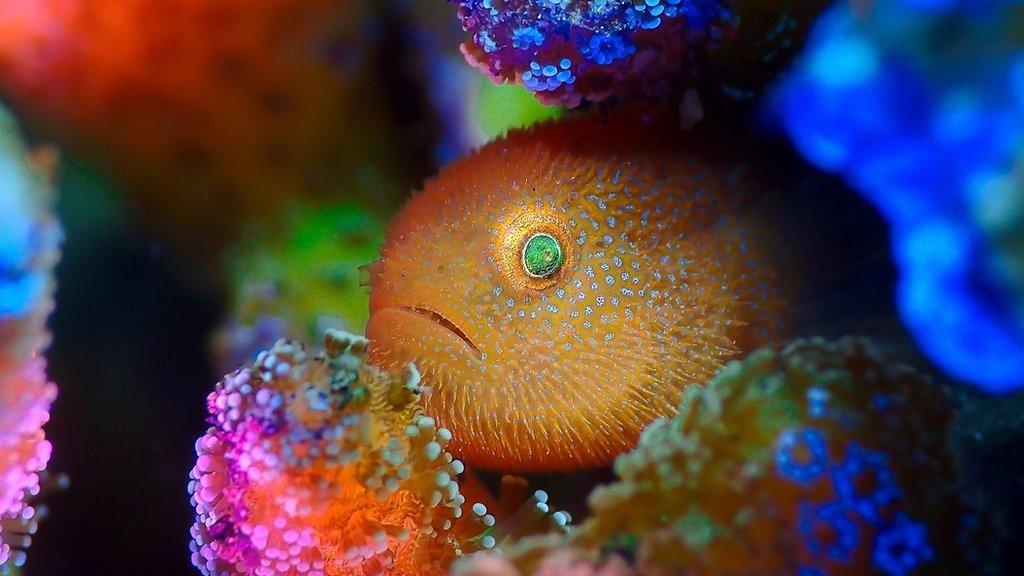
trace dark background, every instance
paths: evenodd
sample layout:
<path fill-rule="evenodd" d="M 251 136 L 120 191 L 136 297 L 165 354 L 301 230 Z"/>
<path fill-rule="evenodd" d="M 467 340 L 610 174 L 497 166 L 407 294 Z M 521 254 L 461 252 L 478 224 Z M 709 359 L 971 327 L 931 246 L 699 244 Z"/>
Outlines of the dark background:
<path fill-rule="evenodd" d="M 59 208 L 66 234 L 63 257 L 57 271 L 58 305 L 50 323 L 56 338 L 49 352 L 49 375 L 61 388 L 46 432 L 55 447 L 50 469 L 70 475 L 70 489 L 44 497 L 50 509 L 30 552 L 25 576 L 193 575 L 187 551 L 191 513 L 186 488 L 194 453 L 192 444 L 204 429 L 204 397 L 216 380 L 210 367 L 207 340 L 221 313 L 218 296 L 184 285 L 182 270 L 166 257 L 161 246 L 132 228 L 120 202 L 88 176 L 66 171 Z"/>

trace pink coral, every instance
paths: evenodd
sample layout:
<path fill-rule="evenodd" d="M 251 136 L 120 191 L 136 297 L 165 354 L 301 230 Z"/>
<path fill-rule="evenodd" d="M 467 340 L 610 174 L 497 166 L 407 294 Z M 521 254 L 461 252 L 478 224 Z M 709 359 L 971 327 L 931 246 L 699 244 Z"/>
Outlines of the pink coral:
<path fill-rule="evenodd" d="M 5 564 L 21 565 L 25 558 L 24 548 L 28 546 L 31 534 L 35 531 L 37 510 L 26 500 L 40 492 L 40 472 L 45 469 L 51 455 L 51 445 L 45 438 L 42 428 L 49 418 L 49 407 L 56 396 L 56 387 L 46 380 L 45 363 L 38 357 L 16 371 L 0 373 L 0 467 L 0 571 Z"/>

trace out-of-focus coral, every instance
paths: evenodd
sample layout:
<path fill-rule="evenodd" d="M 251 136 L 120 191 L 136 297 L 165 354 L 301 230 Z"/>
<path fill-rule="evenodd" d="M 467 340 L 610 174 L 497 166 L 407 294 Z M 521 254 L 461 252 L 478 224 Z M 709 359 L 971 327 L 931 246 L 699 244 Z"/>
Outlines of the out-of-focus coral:
<path fill-rule="evenodd" d="M 325 207 L 302 205 L 287 210 L 275 221 L 254 223 L 243 235 L 243 239 L 228 252 L 228 264 L 230 295 L 229 318 L 218 334 L 215 344 L 218 358 L 227 372 L 248 361 L 282 337 L 304 341 L 321 341 L 328 327 L 358 333 L 364 330 L 368 313 L 368 289 L 362 285 L 361 267 L 375 260 L 383 240 L 383 225 L 371 211 L 356 205 L 344 203 Z"/>
<path fill-rule="evenodd" d="M 651 0 L 644 2 L 613 0 L 511 0 L 499 3 L 488 0 L 458 0 L 458 16 L 472 40 L 462 45 L 467 60 L 497 82 L 519 82 L 544 103 L 576 106 L 584 99 L 601 100 L 611 96 L 657 96 L 677 91 L 679 81 L 693 67 L 688 56 L 695 48 L 726 33 L 735 23 L 726 3 L 715 0 Z"/>
<path fill-rule="evenodd" d="M 546 106 L 538 102 L 529 91 L 520 85 L 494 84 L 460 62 L 444 60 L 433 60 L 431 67 L 432 76 L 439 76 L 443 78 L 431 78 L 431 97 L 435 105 L 442 133 L 436 153 L 439 164 L 443 165 L 469 153 L 473 150 L 515 129 L 525 128 L 542 121 L 558 118 L 564 110 L 557 106 Z"/>
<path fill-rule="evenodd" d="M 442 575 L 459 555 L 493 547 L 508 535 L 482 503 L 468 505 L 456 481 L 464 466 L 444 449 L 452 434 L 421 413 L 419 406 L 419 374 L 412 365 L 397 373 L 385 373 L 363 362 L 366 339 L 332 330 L 325 337 L 325 353 L 311 356 L 299 345 L 281 341 L 251 364 L 225 378 L 208 398 L 211 427 L 196 445 L 198 457 L 189 486 L 198 518 L 192 530 L 193 561 L 203 574 L 219 576 L 233 574 L 266 576 L 274 574 L 347 575 Z M 543 496 L 531 499 L 511 525 L 520 534 L 564 524 L 565 515 L 547 514 Z"/>
<path fill-rule="evenodd" d="M 409 54 L 414 75 L 429 103 L 432 115 L 439 131 L 435 157 L 439 164 L 444 164 L 465 154 L 511 129 L 525 127 L 540 120 L 548 119 L 560 115 L 561 107 L 541 105 L 522 85 L 497 85 L 467 65 L 459 48 L 464 32 L 446 1 L 430 2 L 403 0 L 392 4 L 401 8 L 398 12 L 406 23 L 409 41 L 413 48 Z"/>
<path fill-rule="evenodd" d="M 645 430 L 636 449 L 616 460 L 617 483 L 595 489 L 589 501 L 593 514 L 572 537 L 573 545 L 627 552 L 641 574 L 797 574 L 804 576 L 871 574 L 979 574 L 984 568 L 983 555 L 991 552 L 987 525 L 958 488 L 958 472 L 946 441 L 952 414 L 947 393 L 910 368 L 885 362 L 866 340 L 846 338 L 831 344 L 822 340 L 796 341 L 780 351 L 763 349 L 722 369 L 707 385 L 693 385 L 686 389 L 678 417 L 657 421 Z"/>
<path fill-rule="evenodd" d="M 595 550 L 589 550 L 568 545 L 561 539 L 538 537 L 525 540 L 513 547 L 505 555 L 491 554 L 478 554 L 456 564 L 452 572 L 453 576 L 634 576 L 639 573 L 622 556 L 615 554 L 604 554 Z"/>
<path fill-rule="evenodd" d="M 367 0 L 19 0 L 5 3 L 0 18 L 0 91 L 8 96 L 13 107 L 46 136 L 101 165 L 128 192 L 160 239 L 212 263 L 246 221 L 276 213 L 287 198 L 339 195 L 390 210 L 417 180 L 395 147 L 400 140 L 381 98 L 373 49 L 377 3 Z"/>
<path fill-rule="evenodd" d="M 839 3 L 817 24 L 803 55 L 769 100 L 770 107 L 801 153 L 818 167 L 843 174 L 851 185 L 877 206 L 892 224 L 894 251 L 900 274 L 898 296 L 902 317 L 927 355 L 949 374 L 994 393 L 1024 387 L 1024 283 L 1020 272 L 1021 232 L 1024 226 L 1020 179 L 1013 180 L 1013 163 L 1024 154 L 1024 12 L 1020 1 L 922 3 L 908 0 L 882 0 L 871 3 Z"/>
<path fill-rule="evenodd" d="M 992 178 L 985 186 L 983 195 L 979 196 L 972 205 L 972 216 L 978 222 L 992 250 L 988 264 L 1019 298 L 1010 302 L 1010 313 L 1017 317 L 1024 326 L 1024 150 L 1017 162 L 1015 170 L 1011 173 Z"/>
<path fill-rule="evenodd" d="M 729 3 L 736 22 L 735 31 L 728 39 L 711 45 L 700 57 L 697 83 L 706 87 L 701 94 L 706 101 L 723 94 L 730 100 L 752 100 L 761 95 L 766 87 L 784 71 L 803 46 L 807 36 L 817 19 L 832 3 L 828 0 L 748 0 Z"/>
<path fill-rule="evenodd" d="M 43 353 L 50 339 L 45 322 L 52 308 L 53 268 L 57 260 L 61 234 L 59 226 L 51 211 L 52 195 L 45 171 L 52 160 L 45 151 L 32 156 L 20 141 L 15 123 L 5 110 L 0 108 L 0 258 L 0 574 L 6 574 L 23 564 L 41 509 L 31 502 L 39 493 L 41 476 L 49 461 L 51 449 L 42 429 L 49 417 L 49 410 L 58 390 L 47 380 Z"/>

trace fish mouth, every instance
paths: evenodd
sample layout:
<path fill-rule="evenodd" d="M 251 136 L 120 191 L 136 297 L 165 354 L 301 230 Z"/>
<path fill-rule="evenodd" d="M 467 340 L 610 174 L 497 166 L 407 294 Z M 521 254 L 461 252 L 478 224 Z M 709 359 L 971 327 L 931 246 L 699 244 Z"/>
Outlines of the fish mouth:
<path fill-rule="evenodd" d="M 461 340 L 471 349 L 478 360 L 482 359 L 481 352 L 474 342 L 468 336 L 468 335 L 453 322 L 441 314 L 428 308 L 411 306 L 401 306 L 400 309 L 415 314 L 428 320 L 444 328 L 455 335 Z"/>

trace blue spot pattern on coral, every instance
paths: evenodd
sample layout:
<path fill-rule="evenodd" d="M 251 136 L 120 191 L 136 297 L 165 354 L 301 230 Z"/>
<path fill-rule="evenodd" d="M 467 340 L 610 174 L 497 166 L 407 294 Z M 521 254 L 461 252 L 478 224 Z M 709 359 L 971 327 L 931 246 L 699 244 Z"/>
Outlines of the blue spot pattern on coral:
<path fill-rule="evenodd" d="M 910 519 L 903 513 L 897 515 L 894 521 L 883 529 L 879 535 L 872 557 L 875 566 L 884 574 L 888 576 L 899 576 L 911 574 L 916 567 L 927 561 L 934 559 L 934 552 L 927 542 L 927 527 Z"/>
<path fill-rule="evenodd" d="M 870 522 L 876 523 L 881 521 L 884 507 L 897 501 L 900 496 L 894 477 L 886 462 L 887 458 L 884 454 L 865 450 L 856 443 L 851 443 L 848 447 L 845 459 L 831 470 L 832 478 L 838 501 L 846 508 L 855 512 Z M 856 487 L 857 481 L 862 478 L 873 480 L 875 489 L 867 494 L 859 494 Z"/>
<path fill-rule="evenodd" d="M 825 565 L 829 562 L 849 562 L 862 545 L 870 546 L 870 559 L 879 573 L 891 576 L 910 574 L 918 567 L 936 558 L 927 538 L 927 526 L 912 519 L 898 508 L 902 495 L 885 453 L 868 449 L 853 441 L 844 445 L 842 458 L 829 460 L 829 440 L 824 429 L 805 427 L 799 430 L 787 429 L 780 434 L 775 447 L 775 463 L 778 474 L 805 487 L 827 484 L 834 499 L 823 502 L 803 500 L 798 505 L 798 527 L 805 553 Z M 843 417 L 828 412 L 828 399 L 820 388 L 812 387 L 806 393 L 808 415 L 813 419 Z M 828 572 L 820 566 L 800 566 L 797 576 L 827 576 Z M 873 399 L 873 410 L 886 411 L 892 400 L 881 394 Z"/>
<path fill-rule="evenodd" d="M 1013 269 L 1006 251 L 997 249 L 978 217 L 992 197 L 993 183 L 1004 180 L 1024 155 L 1024 42 L 1014 31 L 1024 25 L 1024 4 L 1018 0 L 881 0 L 865 15 L 840 2 L 820 19 L 792 73 L 780 81 L 767 105 L 803 155 L 821 168 L 839 173 L 886 216 L 892 227 L 894 256 L 901 273 L 897 293 L 902 317 L 924 351 L 950 375 L 996 393 L 1024 387 L 1024 280 Z"/>
<path fill-rule="evenodd" d="M 472 41 L 462 47 L 468 59 L 497 81 L 520 81 L 543 102 L 576 106 L 584 99 L 599 100 L 610 95 L 657 95 L 669 90 L 685 69 L 687 53 L 692 42 L 702 42 L 720 35 L 722 29 L 733 25 L 733 16 L 722 0 L 510 0 L 451 0 L 459 5 L 459 17 L 465 29 L 472 34 Z"/>
<path fill-rule="evenodd" d="M 800 506 L 800 531 L 804 539 L 805 546 L 813 556 L 820 556 L 824 553 L 831 559 L 841 561 L 847 561 L 858 545 L 860 538 L 857 526 L 847 510 L 835 502 L 814 507 L 803 501 Z M 822 526 L 827 527 L 831 542 L 826 542 L 816 536 Z"/>
<path fill-rule="evenodd" d="M 778 443 L 776 464 L 781 475 L 803 483 L 817 479 L 825 469 L 827 464 L 827 448 L 824 439 L 819 431 L 812 428 L 808 428 L 798 432 L 791 430 L 784 432 Z M 803 463 L 797 453 L 803 449 L 811 456 Z"/>

